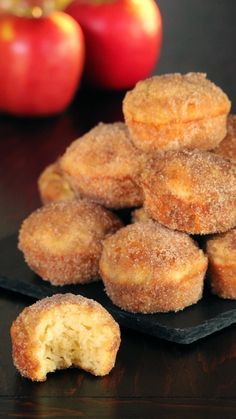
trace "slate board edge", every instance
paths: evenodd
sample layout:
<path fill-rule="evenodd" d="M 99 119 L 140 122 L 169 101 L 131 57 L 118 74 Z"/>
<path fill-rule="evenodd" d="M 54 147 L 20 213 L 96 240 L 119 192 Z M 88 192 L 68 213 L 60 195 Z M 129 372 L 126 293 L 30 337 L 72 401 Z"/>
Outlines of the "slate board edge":
<path fill-rule="evenodd" d="M 174 337 L 172 337 L 173 332 L 173 328 L 166 327 L 160 324 L 157 324 L 157 329 L 155 330 L 148 328 L 148 325 L 142 324 L 134 317 L 131 318 L 127 317 L 127 312 L 120 310 L 117 315 L 116 309 L 109 307 L 108 310 L 120 325 L 133 330 L 180 344 L 190 344 L 209 335 L 227 327 L 236 322 L 236 314 L 235 310 L 230 310 L 217 316 L 218 321 L 220 319 L 223 321 L 215 323 L 215 318 L 210 319 L 196 326 L 187 328 L 174 328 Z M 37 290 L 35 293 L 34 287 L 29 284 L 25 287 L 21 289 L 17 286 L 17 281 L 9 280 L 5 276 L 0 276 L 0 287 L 12 292 L 15 292 L 24 296 L 27 296 L 37 300 L 41 298 L 45 298 L 45 292 L 49 293 L 51 291 L 42 289 L 42 294 L 40 298 Z M 50 295 L 54 295 L 52 291 Z"/>
<path fill-rule="evenodd" d="M 119 323 L 121 325 L 140 332 L 166 340 L 180 344 L 190 344 L 208 336 L 233 324 L 236 323 L 236 314 L 235 310 L 229 310 L 228 312 L 222 313 L 217 316 L 218 321 L 221 320 L 221 322 L 215 323 L 215 317 L 204 322 L 196 326 L 192 326 L 187 328 L 169 328 L 159 324 L 157 330 L 151 330 L 142 328 L 132 319 L 124 317 L 123 319 L 121 314 L 117 315 L 111 308 L 110 312 L 113 316 Z M 174 338 L 171 337 L 171 333 L 174 329 Z"/>

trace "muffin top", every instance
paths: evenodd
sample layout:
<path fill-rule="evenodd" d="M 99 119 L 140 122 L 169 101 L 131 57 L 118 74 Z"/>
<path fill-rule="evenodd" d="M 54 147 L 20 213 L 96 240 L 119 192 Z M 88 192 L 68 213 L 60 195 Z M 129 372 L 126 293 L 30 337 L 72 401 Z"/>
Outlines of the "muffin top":
<path fill-rule="evenodd" d="M 113 232 L 123 224 L 120 221 L 114 214 L 97 204 L 84 200 L 68 200 L 49 204 L 38 209 L 25 219 L 21 227 L 19 235 L 19 245 L 20 249 L 30 248 L 38 252 L 43 249 L 51 254 L 55 254 L 63 252 L 64 256 L 73 251 L 78 251 L 80 247 L 89 246 L 92 240 L 96 238 L 102 239 L 108 234 Z"/>
<path fill-rule="evenodd" d="M 204 119 L 207 117 L 215 117 L 228 113 L 230 109 L 231 104 L 226 94 L 218 87 L 206 78 L 206 74 L 200 73 L 189 73 L 182 75 L 177 73 L 157 76 L 139 82 L 132 91 L 128 92 L 124 100 L 124 110 L 125 118 L 134 120 L 137 122 L 161 124 L 184 122 L 188 122 L 198 119 Z"/>
<path fill-rule="evenodd" d="M 108 177 L 123 177 L 127 175 L 134 175 L 140 172 L 142 153 L 133 146 L 129 132 L 125 124 L 117 122 L 118 123 L 108 124 L 100 123 L 86 134 L 71 144 L 64 155 L 61 159 L 61 166 L 65 172 L 76 175 L 77 171 L 81 176 L 97 177 L 99 176 Z"/>
<path fill-rule="evenodd" d="M 155 188 L 165 190 L 166 193 L 170 193 L 190 202 L 198 201 L 199 197 L 204 197 L 204 201 L 209 201 L 217 195 L 224 199 L 225 196 L 230 196 L 236 200 L 236 167 L 228 161 L 210 152 L 196 150 L 192 151 L 188 150 L 170 151 L 161 154 L 154 159 L 149 161 L 142 175 L 142 184 L 145 190 L 146 187 L 155 191 Z"/>
<path fill-rule="evenodd" d="M 193 265 L 197 264 L 205 260 L 205 256 L 192 239 L 187 234 L 171 230 L 151 220 L 149 220 L 129 225 L 121 229 L 113 235 L 105 239 L 103 253 L 101 261 L 104 266 L 109 259 L 109 265 L 112 270 L 112 274 L 113 280 L 117 279 L 120 282 L 129 280 L 138 283 L 147 282 L 151 280 L 160 278 L 162 281 L 165 276 L 168 280 L 171 273 L 171 282 L 178 282 L 182 277 L 182 273 L 186 271 L 193 270 Z"/>

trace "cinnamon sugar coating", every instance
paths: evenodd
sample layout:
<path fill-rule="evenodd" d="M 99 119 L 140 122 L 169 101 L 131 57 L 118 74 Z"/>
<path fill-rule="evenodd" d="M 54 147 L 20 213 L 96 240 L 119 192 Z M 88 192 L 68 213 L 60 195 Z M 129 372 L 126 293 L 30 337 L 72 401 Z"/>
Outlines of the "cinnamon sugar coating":
<path fill-rule="evenodd" d="M 216 149 L 213 150 L 213 152 L 221 156 L 230 160 L 235 163 L 236 161 L 236 115 L 229 115 L 227 123 L 227 134 L 226 136 Z"/>
<path fill-rule="evenodd" d="M 141 182 L 144 192 L 145 200 L 144 207 L 148 214 L 154 219 L 167 227 L 192 234 L 206 234 L 226 231 L 232 228 L 236 225 L 236 167 L 228 161 L 210 152 L 198 151 L 171 151 L 164 153 L 149 161 L 142 175 Z"/>
<path fill-rule="evenodd" d="M 83 369 L 97 376 L 102 376 L 108 374 L 115 364 L 116 355 L 120 344 L 120 332 L 119 327 L 110 314 L 97 302 L 79 295 L 67 294 L 57 294 L 51 297 L 47 297 L 24 309 L 13 323 L 11 327 L 12 350 L 13 360 L 16 367 L 23 376 L 35 381 L 45 381 L 49 372 L 53 372 L 57 369 L 63 369 L 72 366 Z"/>
<path fill-rule="evenodd" d="M 69 177 L 70 182 L 76 193 L 93 201 L 101 204 L 108 208 L 119 208 L 141 206 L 143 199 L 141 188 L 137 184 L 137 179 L 139 176 L 144 157 L 131 143 L 127 127 L 123 123 L 105 124 L 101 123 L 82 137 L 71 144 L 61 159 L 61 168 Z"/>
<path fill-rule="evenodd" d="M 207 259 L 203 252 L 189 236 L 183 233 L 170 230 L 151 220 L 136 223 L 123 228 L 105 240 L 100 263 L 100 272 L 107 294 L 115 304 L 125 310 L 132 312 L 151 313 L 160 312 L 177 311 L 197 302 L 201 298 L 202 294 L 204 277 L 207 266 Z"/>
<path fill-rule="evenodd" d="M 207 252 L 209 259 L 209 275 L 212 292 L 222 298 L 236 299 L 236 229 L 232 229 L 226 233 L 214 236 L 207 241 Z"/>
<path fill-rule="evenodd" d="M 147 221 L 151 219 L 149 215 L 147 213 L 143 207 L 136 209 L 132 211 L 132 223 L 140 222 L 145 221 Z"/>
<path fill-rule="evenodd" d="M 127 93 L 124 102 L 123 107 L 126 124 L 128 125 L 134 144 L 143 151 L 154 153 L 166 150 L 175 150 L 184 148 L 210 150 L 217 146 L 226 134 L 226 119 L 231 105 L 229 100 L 221 89 L 207 79 L 205 74 L 199 73 L 190 73 L 183 75 L 176 73 L 153 77 L 137 83 L 133 90 Z"/>
<path fill-rule="evenodd" d="M 58 161 L 46 167 L 40 175 L 38 181 L 38 187 L 40 195 L 41 200 L 43 204 L 47 204 L 52 202 L 64 200 L 71 199 L 75 197 L 75 195 L 68 181 L 61 171 Z"/>
<path fill-rule="evenodd" d="M 121 222 L 114 214 L 98 205 L 84 200 L 69 200 L 49 204 L 33 212 L 22 224 L 19 235 L 19 248 L 23 253 L 26 261 L 30 268 L 44 279 L 49 281 L 54 285 L 59 285 L 81 283 L 87 283 L 92 281 L 98 279 L 98 264 L 102 249 L 102 241 L 107 235 L 112 233 L 122 226 Z"/>

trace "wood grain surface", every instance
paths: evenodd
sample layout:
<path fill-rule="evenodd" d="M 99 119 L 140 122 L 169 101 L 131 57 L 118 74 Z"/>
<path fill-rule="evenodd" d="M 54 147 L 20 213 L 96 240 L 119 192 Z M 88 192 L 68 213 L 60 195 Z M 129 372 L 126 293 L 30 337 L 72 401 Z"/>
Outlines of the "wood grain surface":
<path fill-rule="evenodd" d="M 0 418 L 65 418 L 84 417 L 120 419 L 130 418 L 205 419 L 236 419 L 236 327 L 232 326 L 187 347 L 167 342 L 122 328 L 122 343 L 118 354 L 116 366 L 108 377 L 96 378 L 80 370 L 72 369 L 49 374 L 46 383 L 33 383 L 21 377 L 12 365 L 9 329 L 12 322 L 24 307 L 31 304 L 33 300 L 0 290 Z M 71 141 L 100 121 L 108 122 L 122 120 L 122 100 L 124 92 L 117 93 L 93 91 L 82 88 L 70 109 L 58 117 L 45 119 L 18 119 L 8 116 L 0 115 L 0 238 L 16 232 L 24 217 L 40 205 L 36 184 L 38 176 L 44 167 L 56 159 Z M 204 71 L 228 93 L 233 103 L 233 110 L 236 111 L 236 60 L 234 44 L 236 36 L 236 2 L 232 0 L 223 1 L 217 0 L 160 0 L 159 4 L 164 18 L 164 41 L 162 57 L 155 73 L 173 72 Z"/>

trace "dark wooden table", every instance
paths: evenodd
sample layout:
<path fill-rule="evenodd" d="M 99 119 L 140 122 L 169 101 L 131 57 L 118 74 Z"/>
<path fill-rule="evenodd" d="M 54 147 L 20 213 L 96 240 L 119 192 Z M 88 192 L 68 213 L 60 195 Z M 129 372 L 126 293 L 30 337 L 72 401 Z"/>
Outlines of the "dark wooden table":
<path fill-rule="evenodd" d="M 102 378 L 96 378 L 84 372 L 74 369 L 57 372 L 50 375 L 45 383 L 33 383 L 20 377 L 12 364 L 9 328 L 13 320 L 24 307 L 31 304 L 34 300 L 1 290 L 0 303 L 0 331 L 1 335 L 0 354 L 0 417 L 44 418 L 49 417 L 60 418 L 85 417 L 122 419 L 127 418 L 209 419 L 236 418 L 236 327 L 232 326 L 187 347 L 167 342 L 141 334 L 122 329 L 122 344 L 118 354 L 116 366 L 109 376 Z M 17 231 L 23 218 L 40 205 L 36 184 L 37 178 L 42 169 L 64 151 L 65 147 L 74 139 L 100 121 L 114 121 L 122 119 L 121 104 L 124 93 L 109 93 L 84 90 L 79 92 L 71 108 L 63 114 L 55 118 L 35 120 L 17 119 L 4 116 L 0 116 L 0 238 Z M 236 58 L 234 45 L 236 36 L 236 0 L 219 1 L 215 0 L 163 0 L 159 2 L 164 19 L 165 34 L 162 57 L 156 73 L 179 71 L 204 71 L 230 95 L 235 112 L 236 96 Z"/>

